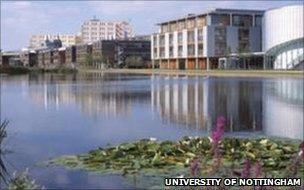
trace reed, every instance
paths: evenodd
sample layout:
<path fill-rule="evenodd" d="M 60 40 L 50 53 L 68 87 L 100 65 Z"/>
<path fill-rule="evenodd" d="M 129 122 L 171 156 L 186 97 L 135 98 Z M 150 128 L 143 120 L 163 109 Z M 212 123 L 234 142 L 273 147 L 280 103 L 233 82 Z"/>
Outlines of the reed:
<path fill-rule="evenodd" d="M 0 182 L 3 181 L 5 183 L 7 183 L 7 179 L 8 173 L 3 160 L 4 150 L 3 143 L 5 138 L 7 137 L 6 128 L 7 127 L 9 122 L 7 121 L 9 120 L 3 120 L 5 121 L 1 122 L 0 127 Z"/>

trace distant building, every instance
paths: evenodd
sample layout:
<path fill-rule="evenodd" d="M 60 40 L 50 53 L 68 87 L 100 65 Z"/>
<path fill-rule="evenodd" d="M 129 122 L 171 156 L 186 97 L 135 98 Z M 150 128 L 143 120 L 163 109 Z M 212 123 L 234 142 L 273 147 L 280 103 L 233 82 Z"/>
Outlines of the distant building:
<path fill-rule="evenodd" d="M 32 50 L 24 50 L 20 52 L 20 61 L 21 61 L 23 66 L 30 67 L 37 66 L 38 62 L 38 60 L 36 59 L 38 59 L 36 51 Z"/>
<path fill-rule="evenodd" d="M 59 37 L 58 35 L 57 39 L 50 40 L 47 38 L 41 45 L 40 49 L 54 49 L 62 47 L 62 42 Z"/>
<path fill-rule="evenodd" d="M 115 52 L 116 60 L 115 58 L 116 65 L 114 66 L 119 67 L 133 67 L 137 68 L 141 67 L 146 68 L 151 66 L 151 44 L 149 40 L 140 40 L 140 38 L 135 39 L 137 40 L 118 40 L 116 41 Z M 139 63 L 134 63 L 132 64 L 133 60 Z"/>
<path fill-rule="evenodd" d="M 123 67 L 127 66 L 126 62 L 134 60 L 140 61 L 138 67 L 149 67 L 151 64 L 150 41 L 144 40 L 132 40 L 101 40 L 93 43 L 89 45 L 82 45 L 76 46 L 76 53 L 77 57 L 76 60 L 77 64 L 82 65 L 86 67 L 97 68 L 102 68 L 107 67 L 114 68 Z"/>
<path fill-rule="evenodd" d="M 0 55 L 1 57 L 0 61 L 0 65 L 1 67 L 18 66 L 22 66 L 22 62 L 20 60 L 20 52 L 14 51 L 5 51 L 7 52 L 1 51 Z"/>
<path fill-rule="evenodd" d="M 31 36 L 30 41 L 29 48 L 33 49 L 37 49 L 42 48 L 42 47 L 47 39 L 51 41 L 55 40 L 59 38 L 61 40 L 62 44 L 62 46 L 67 47 L 75 44 L 80 41 L 79 36 L 72 34 L 61 34 L 57 35 L 53 34 L 42 34 L 38 35 L 35 35 Z"/>
<path fill-rule="evenodd" d="M 95 42 L 101 40 L 124 39 L 129 38 L 134 36 L 134 32 L 132 27 L 129 22 L 121 21 L 103 21 L 95 18 L 90 20 L 83 23 L 81 27 L 81 32 L 82 42 L 85 43 Z"/>
<path fill-rule="evenodd" d="M 260 52 L 262 49 L 262 18 L 264 11 L 254 10 L 219 9 L 214 9 L 198 15 L 190 14 L 187 16 L 182 18 L 157 24 L 160 26 L 159 32 L 151 36 L 151 53 L 154 67 L 173 69 L 209 69 L 218 68 L 218 59 L 228 54 L 242 52 L 242 53 L 253 52 Z"/>

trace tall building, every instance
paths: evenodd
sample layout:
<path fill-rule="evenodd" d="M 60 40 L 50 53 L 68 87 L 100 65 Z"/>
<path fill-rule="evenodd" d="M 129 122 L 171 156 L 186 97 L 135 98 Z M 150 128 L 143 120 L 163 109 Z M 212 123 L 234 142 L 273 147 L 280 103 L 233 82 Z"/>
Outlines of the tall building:
<path fill-rule="evenodd" d="M 88 21 L 84 22 L 82 26 L 81 27 L 81 34 L 83 42 L 83 43 L 87 43 L 94 42 L 99 40 L 120 39 L 124 39 L 129 38 L 134 36 L 134 32 L 132 27 L 129 22 L 121 21 L 103 21 L 94 18 Z"/>
<path fill-rule="evenodd" d="M 264 11 L 254 10 L 220 9 L 214 9 L 198 15 L 190 14 L 187 16 L 182 18 L 157 24 L 160 26 L 159 32 L 152 35 L 151 38 L 151 53 L 152 63 L 154 67 L 174 69 L 210 69 L 218 67 L 218 59 L 226 54 L 242 52 L 260 52 L 262 49 L 262 18 Z"/>
<path fill-rule="evenodd" d="M 37 35 L 32 35 L 30 39 L 30 43 L 29 48 L 34 49 L 38 49 L 42 47 L 44 43 L 47 39 L 52 41 L 58 39 L 58 38 L 61 40 L 62 44 L 62 46 L 66 47 L 70 46 L 75 45 L 79 37 L 76 36 L 78 35 L 70 34 L 50 34 L 41 34 Z"/>

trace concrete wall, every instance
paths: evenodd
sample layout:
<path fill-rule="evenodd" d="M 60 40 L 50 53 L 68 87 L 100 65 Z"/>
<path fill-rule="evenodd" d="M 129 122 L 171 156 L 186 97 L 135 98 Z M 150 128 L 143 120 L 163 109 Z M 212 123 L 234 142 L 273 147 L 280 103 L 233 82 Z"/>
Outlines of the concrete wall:
<path fill-rule="evenodd" d="M 303 5 L 294 5 L 292 6 L 286 6 L 281 8 L 270 10 L 265 12 L 263 20 L 263 51 L 266 51 L 275 46 L 282 43 L 295 39 L 303 37 L 303 27 L 304 29 L 303 21 L 304 9 Z"/>

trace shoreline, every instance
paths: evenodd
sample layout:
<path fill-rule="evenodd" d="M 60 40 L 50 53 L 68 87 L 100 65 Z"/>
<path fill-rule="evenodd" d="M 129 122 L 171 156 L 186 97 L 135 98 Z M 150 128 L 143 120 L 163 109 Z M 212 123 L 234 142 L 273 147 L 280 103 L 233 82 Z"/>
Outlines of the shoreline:
<path fill-rule="evenodd" d="M 198 70 L 180 70 L 158 69 L 105 69 L 101 70 L 89 69 L 80 69 L 77 71 L 84 73 L 115 73 L 138 74 L 145 74 L 168 75 L 176 75 L 199 76 L 204 76 L 227 77 L 287 77 L 300 78 L 304 78 L 304 71 L 287 71 L 265 70 L 214 70 L 210 71 Z"/>

